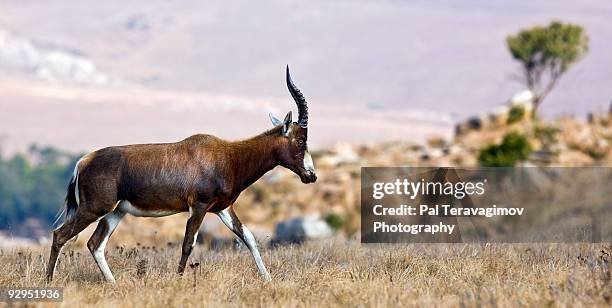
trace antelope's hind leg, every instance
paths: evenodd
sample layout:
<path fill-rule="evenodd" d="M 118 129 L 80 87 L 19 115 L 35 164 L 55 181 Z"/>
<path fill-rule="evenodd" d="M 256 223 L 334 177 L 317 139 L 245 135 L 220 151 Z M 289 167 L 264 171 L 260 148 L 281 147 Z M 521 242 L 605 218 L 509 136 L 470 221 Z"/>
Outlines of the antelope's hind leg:
<path fill-rule="evenodd" d="M 71 219 L 67 221 L 61 226 L 53 231 L 53 237 L 47 270 L 47 281 L 52 281 L 58 257 L 61 250 L 66 243 L 77 235 L 92 223 L 99 219 L 98 215 L 92 213 L 80 211 L 80 208 Z"/>
<path fill-rule="evenodd" d="M 114 211 L 104 216 L 100 221 L 95 231 L 87 243 L 88 248 L 107 282 L 115 283 L 115 280 L 105 258 L 105 247 L 109 239 L 121 220 L 125 215 L 125 213 L 119 209 L 115 209 Z"/>

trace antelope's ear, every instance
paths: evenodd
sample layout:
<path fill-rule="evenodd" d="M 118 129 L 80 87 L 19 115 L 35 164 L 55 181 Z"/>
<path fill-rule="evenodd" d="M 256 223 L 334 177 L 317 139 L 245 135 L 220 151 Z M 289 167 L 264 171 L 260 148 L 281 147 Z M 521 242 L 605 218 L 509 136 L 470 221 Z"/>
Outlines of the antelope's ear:
<path fill-rule="evenodd" d="M 283 133 L 286 137 L 289 133 L 289 132 L 292 122 L 292 113 L 290 110 L 286 115 L 283 121 Z"/>
<path fill-rule="evenodd" d="M 277 118 L 270 112 L 269 115 L 270 120 L 273 126 L 275 127 L 282 124 L 282 121 Z"/>

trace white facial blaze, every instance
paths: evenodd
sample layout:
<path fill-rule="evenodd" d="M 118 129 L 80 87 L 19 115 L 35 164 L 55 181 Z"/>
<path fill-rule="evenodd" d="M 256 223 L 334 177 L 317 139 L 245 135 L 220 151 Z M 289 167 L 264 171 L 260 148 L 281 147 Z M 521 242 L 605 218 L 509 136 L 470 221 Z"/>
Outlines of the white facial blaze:
<path fill-rule="evenodd" d="M 305 151 L 304 156 L 304 166 L 305 170 L 312 171 L 310 172 L 315 172 L 314 164 L 311 156 L 309 152 L 307 151 Z"/>

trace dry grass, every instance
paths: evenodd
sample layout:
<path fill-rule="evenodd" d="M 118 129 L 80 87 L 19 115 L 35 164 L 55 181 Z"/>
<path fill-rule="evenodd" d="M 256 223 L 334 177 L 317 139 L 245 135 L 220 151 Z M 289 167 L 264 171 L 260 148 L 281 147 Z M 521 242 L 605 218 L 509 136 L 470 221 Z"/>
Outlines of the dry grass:
<path fill-rule="evenodd" d="M 63 306 L 141 307 L 150 306 L 280 306 L 284 307 L 339 306 L 536 306 L 610 306 L 612 292 L 610 247 L 606 245 L 571 245 L 567 244 L 519 245 L 434 244 L 430 245 L 365 245 L 329 242 L 313 243 L 298 247 L 285 247 L 273 250 L 264 250 L 263 255 L 274 280 L 267 284 L 261 280 L 247 251 L 209 251 L 198 246 L 190 260 L 201 265 L 188 269 L 183 278 L 175 274 L 179 252 L 178 246 L 154 247 L 110 248 L 107 255 L 118 282 L 114 285 L 101 282 L 101 275 L 87 251 L 66 249 L 61 257 L 53 286 L 65 286 Z M 3 250 L 0 255 L 0 286 L 44 286 L 43 272 L 48 250 L 44 248 Z"/>

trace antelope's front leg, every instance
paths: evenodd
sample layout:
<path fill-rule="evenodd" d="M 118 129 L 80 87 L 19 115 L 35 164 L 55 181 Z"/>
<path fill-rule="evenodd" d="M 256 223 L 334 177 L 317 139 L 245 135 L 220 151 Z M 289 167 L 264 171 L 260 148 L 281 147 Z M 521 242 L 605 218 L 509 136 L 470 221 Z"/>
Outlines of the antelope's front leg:
<path fill-rule="evenodd" d="M 251 253 L 254 259 L 260 273 L 265 281 L 271 281 L 271 277 L 266 268 L 260 255 L 255 238 L 248 228 L 240 222 L 235 213 L 231 206 L 220 212 L 216 213 L 227 227 L 236 234 L 237 237 L 247 246 Z"/>
<path fill-rule="evenodd" d="M 189 256 L 197 239 L 197 233 L 200 227 L 206 212 L 204 205 L 195 205 L 190 208 L 191 215 L 187 222 L 185 234 L 182 247 L 182 253 L 178 268 L 178 273 L 182 275 L 186 266 L 186 263 Z"/>

